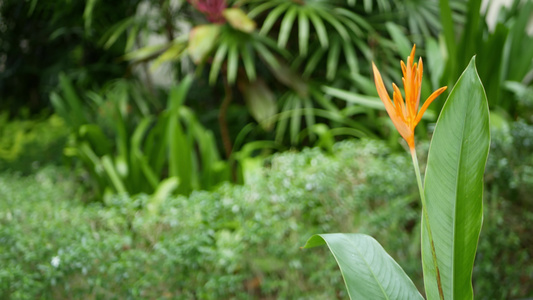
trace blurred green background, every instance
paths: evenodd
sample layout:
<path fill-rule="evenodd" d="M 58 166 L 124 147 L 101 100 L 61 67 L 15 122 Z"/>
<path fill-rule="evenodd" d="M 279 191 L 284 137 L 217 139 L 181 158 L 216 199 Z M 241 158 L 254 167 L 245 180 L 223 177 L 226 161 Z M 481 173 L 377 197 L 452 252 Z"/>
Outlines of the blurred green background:
<path fill-rule="evenodd" d="M 426 68 L 421 97 L 446 84 L 450 90 L 473 55 L 490 104 L 492 142 L 485 176 L 484 219 L 475 265 L 473 281 L 476 299 L 525 299 L 533 296 L 533 241 L 530 231 L 533 221 L 533 1 L 395 0 L 162 0 L 82 1 L 0 0 L 0 294 L 2 299 L 340 299 L 348 298 L 334 258 L 324 249 L 300 250 L 311 235 L 324 232 L 359 232 L 373 235 L 413 279 L 419 289 L 423 289 L 420 259 L 420 203 L 406 147 L 383 108 L 372 79 L 371 62 L 378 64 L 388 88 L 401 81 L 400 59 L 404 61 L 415 43 Z M 417 149 L 423 165 L 435 123 L 446 98 L 443 94 L 431 106 L 417 130 Z"/>

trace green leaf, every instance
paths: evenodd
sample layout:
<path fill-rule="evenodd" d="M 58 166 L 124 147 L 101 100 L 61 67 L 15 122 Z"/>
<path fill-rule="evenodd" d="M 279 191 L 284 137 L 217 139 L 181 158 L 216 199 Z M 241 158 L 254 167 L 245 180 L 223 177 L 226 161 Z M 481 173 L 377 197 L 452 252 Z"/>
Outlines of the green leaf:
<path fill-rule="evenodd" d="M 433 89 L 437 89 L 439 87 L 439 83 L 444 71 L 444 63 L 445 59 L 437 41 L 433 38 L 428 38 L 426 42 L 426 51 L 427 61 L 426 65 L 429 70 L 431 70 L 432 75 L 430 76 L 431 84 Z"/>
<path fill-rule="evenodd" d="M 180 181 L 180 185 L 178 188 L 178 193 L 186 194 L 190 192 L 194 175 L 192 158 L 193 150 L 191 143 L 187 138 L 187 132 L 182 125 L 180 118 L 180 111 L 183 107 L 181 105 L 184 101 L 187 92 L 192 82 L 192 77 L 188 76 L 177 86 L 172 88 L 169 96 L 168 111 L 169 117 L 167 120 L 166 128 L 168 153 L 169 177 L 178 177 Z"/>
<path fill-rule="evenodd" d="M 267 64 L 269 68 L 279 68 L 279 63 L 275 57 L 269 49 L 262 44 L 257 42 L 253 44 L 253 45 L 257 52 L 260 56 Z"/>
<path fill-rule="evenodd" d="M 173 42 L 171 46 L 168 49 L 155 59 L 151 66 L 150 70 L 154 71 L 155 70 L 159 68 L 163 63 L 178 61 L 185 52 L 186 47 L 186 41 L 184 40 L 182 41 L 177 41 Z"/>
<path fill-rule="evenodd" d="M 243 46 L 241 50 L 242 59 L 245 70 L 247 76 L 249 81 L 254 81 L 256 78 L 256 73 L 254 59 L 254 53 L 252 50 L 251 45 L 247 44 L 248 45 Z"/>
<path fill-rule="evenodd" d="M 280 27 L 280 31 L 278 39 L 278 46 L 281 48 L 285 48 L 292 30 L 293 24 L 298 11 L 296 7 L 290 7 L 284 17 L 281 23 Z"/>
<path fill-rule="evenodd" d="M 160 207 L 163 203 L 172 193 L 179 185 L 179 178 L 175 177 L 171 177 L 161 181 L 161 182 L 154 193 L 150 198 L 146 206 L 149 213 L 153 215 L 157 214 Z"/>
<path fill-rule="evenodd" d="M 265 35 L 268 33 L 277 20 L 281 14 L 291 6 L 291 2 L 287 2 L 283 4 L 281 4 L 271 11 L 266 18 L 260 31 L 260 34 Z"/>
<path fill-rule="evenodd" d="M 312 22 L 317 34 L 320 43 L 322 47 L 323 48 L 327 48 L 329 43 L 328 38 L 327 31 L 324 24 L 322 20 L 318 15 L 313 12 L 309 12 L 308 16 L 311 21 Z"/>
<path fill-rule="evenodd" d="M 170 45 L 171 44 L 162 44 L 158 45 L 155 45 L 147 46 L 137 50 L 127 53 L 122 57 L 124 60 L 137 61 L 149 60 L 150 59 L 156 57 L 166 51 Z"/>
<path fill-rule="evenodd" d="M 301 76 L 307 79 L 314 71 L 316 67 L 325 53 L 327 51 L 323 48 L 320 48 L 315 51 L 308 60 L 307 64 Z"/>
<path fill-rule="evenodd" d="M 345 234 L 337 233 L 335 234 L 321 234 L 312 236 L 303 248 L 310 248 L 326 244 L 334 256 L 340 268 L 351 299 L 392 299 L 396 300 L 403 299 L 423 299 L 413 283 L 403 270 L 375 239 L 367 235 L 361 234 Z"/>
<path fill-rule="evenodd" d="M 141 149 L 142 142 L 146 133 L 153 122 L 153 117 L 144 117 L 141 121 L 133 133 L 130 139 L 130 179 L 133 186 L 141 188 L 147 183 L 152 183 L 151 180 L 154 179 L 153 177 L 149 178 L 147 176 L 148 182 L 141 176 L 142 174 L 141 170 L 143 169 L 143 164 L 142 160 L 144 159 Z M 157 185 L 157 178 L 156 180 L 156 187 Z"/>
<path fill-rule="evenodd" d="M 331 46 L 328 53 L 327 61 L 327 65 L 326 78 L 331 81 L 333 80 L 336 74 L 340 53 L 341 41 L 337 39 L 334 39 L 331 44 Z"/>
<path fill-rule="evenodd" d="M 75 122 L 73 126 L 78 127 L 87 122 L 83 109 L 82 101 L 78 95 L 73 85 L 68 76 L 63 73 L 59 73 L 59 82 L 64 96 L 62 99 L 66 100 L 63 103 L 71 119 Z"/>
<path fill-rule="evenodd" d="M 78 131 L 78 139 L 87 141 L 96 154 L 96 155 L 101 156 L 111 153 L 113 148 L 111 143 L 108 138 L 104 133 L 101 128 L 101 127 L 95 124 L 85 124 L 81 125 Z"/>
<path fill-rule="evenodd" d="M 290 128 L 290 139 L 292 144 L 296 144 L 297 142 L 298 133 L 300 132 L 301 127 L 301 123 L 302 109 L 301 111 L 302 101 L 295 95 L 293 95 L 290 99 L 289 101 L 291 101 L 293 106 L 291 111 Z"/>
<path fill-rule="evenodd" d="M 529 27 L 531 15 L 533 12 L 533 2 L 524 0 L 520 7 L 520 12 L 510 29 L 509 38 L 509 52 L 506 63 L 507 67 L 506 70 L 507 80 L 522 81 L 528 72 L 530 72 L 533 59 L 533 54 L 530 50 L 533 46 L 533 38 L 526 33 Z"/>
<path fill-rule="evenodd" d="M 343 47 L 344 55 L 349 68 L 351 73 L 355 74 L 359 73 L 359 70 L 357 56 L 355 52 L 354 48 L 352 44 L 348 42 L 344 42 L 343 44 L 342 42 Z"/>
<path fill-rule="evenodd" d="M 115 25 L 107 32 L 104 35 L 99 42 L 104 45 L 102 46 L 106 49 L 109 49 L 119 38 L 128 28 L 134 24 L 135 20 L 132 16 L 131 18 L 126 18 L 125 20 L 121 21 Z"/>
<path fill-rule="evenodd" d="M 239 8 L 233 8 L 229 8 L 225 9 L 222 13 L 224 17 L 232 27 L 243 32 L 249 33 L 255 30 L 257 24 L 249 17 Z"/>
<path fill-rule="evenodd" d="M 458 63 L 459 70 L 466 66 L 468 61 L 468 58 L 476 54 L 477 50 L 479 46 L 479 41 L 477 37 L 482 27 L 480 26 L 481 10 L 481 0 L 470 0 L 467 5 L 468 9 L 466 17 L 466 23 L 464 26 L 462 36 L 457 46 L 457 50 L 460 55 L 456 59 Z"/>
<path fill-rule="evenodd" d="M 333 26 L 342 38 L 346 42 L 350 40 L 350 38 L 348 33 L 346 29 L 335 17 L 330 14 L 330 12 L 323 10 L 317 10 L 317 13 L 325 20 Z"/>
<path fill-rule="evenodd" d="M 238 65 L 239 52 L 236 44 L 231 44 L 229 48 L 228 54 L 227 65 L 227 75 L 228 81 L 231 85 L 232 84 L 234 83 L 237 77 Z"/>
<path fill-rule="evenodd" d="M 192 59 L 195 64 L 199 64 L 206 58 L 207 54 L 211 51 L 214 46 L 217 39 L 220 33 L 220 25 L 216 24 L 205 24 L 203 25 L 199 25 L 195 27 L 190 31 L 189 38 L 188 52 Z"/>
<path fill-rule="evenodd" d="M 307 55 L 309 39 L 309 19 L 303 10 L 299 10 L 298 18 L 299 40 L 299 48 L 300 54 L 304 56 Z"/>
<path fill-rule="evenodd" d="M 411 43 L 405 34 L 400 26 L 392 22 L 386 22 L 386 26 L 388 31 L 393 39 L 394 43 L 398 48 L 398 52 L 400 53 L 401 57 L 405 58 L 409 56 L 411 51 L 412 46 Z"/>
<path fill-rule="evenodd" d="M 275 1 L 267 1 L 269 2 L 262 3 L 262 4 L 257 6 L 248 12 L 248 17 L 253 19 L 254 18 L 263 12 L 277 5 L 279 5 L 279 3 Z"/>
<path fill-rule="evenodd" d="M 456 45 L 454 23 L 452 17 L 452 13 L 449 1 L 439 1 L 440 13 L 441 21 L 447 49 L 449 59 L 448 64 L 449 73 L 455 74 L 456 56 Z"/>
<path fill-rule="evenodd" d="M 214 57 L 209 76 L 209 82 L 211 85 L 215 84 L 216 80 L 218 77 L 220 69 L 226 55 L 228 49 L 228 45 L 225 43 L 219 46 Z"/>
<path fill-rule="evenodd" d="M 115 189 L 115 191 L 121 194 L 125 194 L 127 193 L 127 189 L 125 188 L 124 184 L 120 178 L 120 177 L 116 170 L 112 160 L 110 156 L 108 155 L 104 155 L 101 159 L 102 166 L 105 171 L 107 174 L 112 184 Z"/>
<path fill-rule="evenodd" d="M 274 94 L 262 78 L 250 83 L 242 83 L 242 92 L 247 105 L 250 112 L 256 121 L 267 131 L 271 130 L 274 121 L 273 117 L 277 112 L 276 98 Z"/>
<path fill-rule="evenodd" d="M 86 2 L 85 9 L 83 15 L 85 31 L 88 32 L 90 31 L 92 24 L 93 16 L 93 12 L 96 5 L 97 0 L 89 0 Z"/>
<path fill-rule="evenodd" d="M 429 223 L 431 227 L 445 300 L 472 299 L 473 293 L 471 280 L 474 260 L 482 222 L 482 209 L 483 175 L 488 154 L 490 141 L 488 104 L 482 84 L 478 76 L 473 58 L 451 92 L 443 108 L 435 129 L 429 152 L 425 182 L 425 193 Z M 439 299 L 436 279 L 436 271 L 433 264 L 427 229 L 423 224 L 422 239 L 422 256 L 427 299 Z"/>

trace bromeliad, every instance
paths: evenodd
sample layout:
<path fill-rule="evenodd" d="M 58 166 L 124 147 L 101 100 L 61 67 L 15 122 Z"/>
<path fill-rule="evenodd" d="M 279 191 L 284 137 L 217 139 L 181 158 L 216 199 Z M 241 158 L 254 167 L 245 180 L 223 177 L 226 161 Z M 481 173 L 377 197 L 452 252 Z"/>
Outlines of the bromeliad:
<path fill-rule="evenodd" d="M 402 79 L 405 92 L 405 102 L 398 87 L 393 83 L 393 101 L 391 101 L 380 74 L 374 63 L 372 63 L 375 83 L 379 96 L 384 104 L 387 112 L 396 128 L 400 134 L 406 141 L 410 149 L 414 150 L 414 131 L 416 126 L 420 121 L 424 113 L 433 100 L 446 90 L 447 87 L 442 87 L 432 93 L 422 106 L 420 110 L 418 110 L 419 105 L 423 72 L 423 65 L 421 57 L 417 65 L 414 60 L 416 45 L 414 45 L 410 55 L 407 59 L 407 65 L 401 60 L 401 64 L 403 75 Z"/>

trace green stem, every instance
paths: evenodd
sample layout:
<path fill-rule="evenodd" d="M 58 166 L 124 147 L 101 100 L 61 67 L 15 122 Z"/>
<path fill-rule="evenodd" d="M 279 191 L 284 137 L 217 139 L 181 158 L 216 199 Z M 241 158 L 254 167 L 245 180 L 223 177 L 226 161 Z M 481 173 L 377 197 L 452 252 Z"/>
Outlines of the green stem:
<path fill-rule="evenodd" d="M 440 272 L 438 266 L 436 252 L 429 220 L 425 198 L 424 189 L 422 182 L 421 177 L 416 151 L 413 147 L 410 150 L 413 163 L 417 179 L 418 186 L 421 200 L 422 204 L 422 208 L 424 219 L 424 223 L 426 226 L 431 247 L 431 251 L 434 265 L 436 271 L 436 275 L 437 283 L 440 299 L 444 300 L 444 297 L 440 275 Z"/>

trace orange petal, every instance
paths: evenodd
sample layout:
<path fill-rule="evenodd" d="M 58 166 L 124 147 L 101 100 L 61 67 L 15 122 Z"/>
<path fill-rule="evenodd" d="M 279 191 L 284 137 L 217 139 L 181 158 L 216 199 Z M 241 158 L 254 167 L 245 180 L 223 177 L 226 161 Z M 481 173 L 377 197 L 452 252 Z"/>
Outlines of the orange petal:
<path fill-rule="evenodd" d="M 447 89 L 447 86 L 444 86 L 433 92 L 428 98 L 423 105 L 418 114 L 415 121 L 415 126 L 418 124 L 422 117 L 424 113 L 432 102 L 442 93 Z"/>
<path fill-rule="evenodd" d="M 411 142 L 414 146 L 414 133 L 412 129 L 404 122 L 402 121 L 398 118 L 391 118 L 392 121 L 395 127 L 402 137 L 411 145 Z"/>
<path fill-rule="evenodd" d="M 400 134 L 408 143 L 411 138 L 414 141 L 413 133 L 404 121 L 402 120 L 403 114 L 398 114 L 384 86 L 382 78 L 377 68 L 373 62 L 372 64 L 374 74 L 374 78 L 377 90 L 380 97 L 385 106 L 386 110 L 394 125 Z"/>
<path fill-rule="evenodd" d="M 412 117 L 416 115 L 416 111 L 415 107 L 417 95 L 417 93 L 419 89 L 417 84 L 416 71 L 417 64 L 415 62 L 410 68 L 411 70 L 409 79 L 407 80 L 408 84 L 408 90 L 406 87 L 406 101 L 408 109 L 409 115 L 410 116 Z"/>
<path fill-rule="evenodd" d="M 418 109 L 420 101 L 421 90 L 423 73 L 423 65 L 422 58 L 419 59 L 417 75 L 418 91 L 416 99 L 415 111 L 418 111 Z"/>
<path fill-rule="evenodd" d="M 411 52 L 407 60 L 407 66 L 411 66 L 413 64 L 416 48 L 416 44 L 414 44 Z"/>
<path fill-rule="evenodd" d="M 402 118 L 405 123 L 405 116 L 407 112 L 406 109 L 404 101 L 402 97 L 402 95 L 398 87 L 393 82 L 393 91 L 394 89 L 393 97 L 396 108 L 397 113 L 402 115 L 403 118 Z"/>
<path fill-rule="evenodd" d="M 387 112 L 388 112 L 389 116 L 393 116 L 395 110 L 387 91 L 385 87 L 381 76 L 379 71 L 373 62 L 372 61 L 372 65 L 374 74 L 374 79 L 377 91 L 380 98 L 384 104 Z"/>

